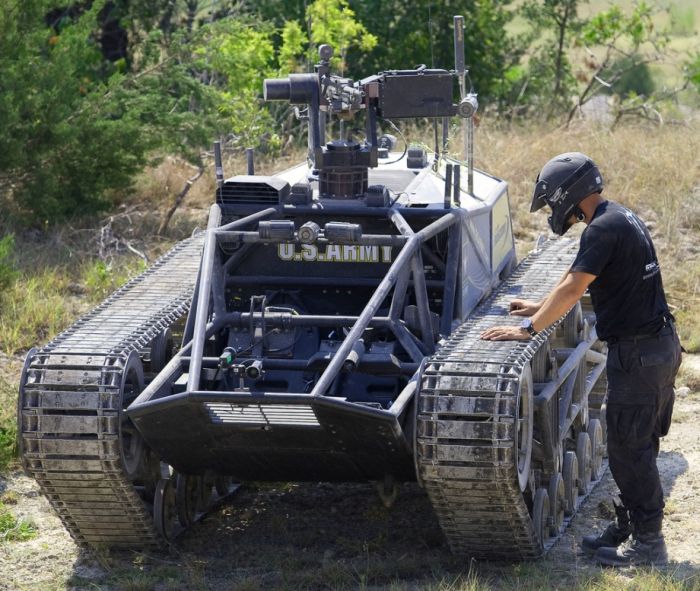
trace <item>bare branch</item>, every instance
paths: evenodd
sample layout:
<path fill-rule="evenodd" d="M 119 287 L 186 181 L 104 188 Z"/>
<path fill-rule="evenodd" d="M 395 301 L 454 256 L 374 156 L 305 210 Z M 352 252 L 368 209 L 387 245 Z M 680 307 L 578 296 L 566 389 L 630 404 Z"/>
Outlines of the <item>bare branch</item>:
<path fill-rule="evenodd" d="M 173 204 L 166 214 L 158 230 L 158 235 L 162 235 L 164 233 L 168 226 L 172 217 L 187 195 L 194 184 L 203 174 L 205 169 L 205 165 L 200 165 L 194 175 L 187 179 L 183 188 L 176 196 Z"/>

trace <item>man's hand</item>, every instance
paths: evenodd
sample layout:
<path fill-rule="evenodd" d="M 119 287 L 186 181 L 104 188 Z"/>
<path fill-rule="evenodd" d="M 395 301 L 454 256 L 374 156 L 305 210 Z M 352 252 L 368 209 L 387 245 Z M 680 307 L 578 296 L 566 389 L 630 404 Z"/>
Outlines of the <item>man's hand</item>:
<path fill-rule="evenodd" d="M 516 299 L 510 302 L 510 315 L 529 317 L 533 315 L 541 308 L 542 304 L 541 302 L 536 302 L 528 300 Z"/>
<path fill-rule="evenodd" d="M 526 330 L 516 326 L 495 326 L 486 330 L 480 335 L 481 339 L 486 340 L 504 341 L 505 340 L 528 340 L 531 338 L 529 333 Z"/>

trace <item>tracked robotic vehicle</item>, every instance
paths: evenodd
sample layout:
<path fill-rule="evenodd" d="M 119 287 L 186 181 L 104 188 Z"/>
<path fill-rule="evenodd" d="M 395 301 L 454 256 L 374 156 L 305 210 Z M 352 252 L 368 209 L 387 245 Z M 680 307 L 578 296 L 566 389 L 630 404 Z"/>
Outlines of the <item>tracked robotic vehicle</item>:
<path fill-rule="evenodd" d="M 517 266 L 506 182 L 471 167 L 471 118 L 478 103 L 466 90 L 461 17 L 455 17 L 456 70 L 425 69 L 387 71 L 356 82 L 330 74 L 331 49 L 324 46 L 315 72 L 265 81 L 265 98 L 304 107 L 309 129 L 308 162 L 273 176 L 256 175 L 251 154 L 246 174 L 225 179 L 217 149 L 217 194 L 206 232 L 182 243 L 48 345 L 28 354 L 20 386 L 19 415 L 22 459 L 75 539 L 89 545 L 140 546 L 171 538 L 243 481 L 375 481 L 384 503 L 393 502 L 398 483 L 416 480 L 424 487 L 453 552 L 495 560 L 538 557 L 550 547 L 602 472 L 605 446 L 604 347 L 596 338 L 593 314 L 579 304 L 556 324 L 527 342 L 486 342 L 478 337 L 486 327 L 509 322 L 508 305 L 514 297 L 542 298 L 557 282 L 573 261 L 577 245 L 565 239 L 544 243 Z M 466 126 L 466 161 L 449 157 L 437 131 L 435 152 L 414 145 L 395 152 L 395 137 L 379 134 L 406 118 L 430 118 L 445 129 L 458 116 Z M 354 119 L 365 121 L 361 131 L 351 126 Z"/>

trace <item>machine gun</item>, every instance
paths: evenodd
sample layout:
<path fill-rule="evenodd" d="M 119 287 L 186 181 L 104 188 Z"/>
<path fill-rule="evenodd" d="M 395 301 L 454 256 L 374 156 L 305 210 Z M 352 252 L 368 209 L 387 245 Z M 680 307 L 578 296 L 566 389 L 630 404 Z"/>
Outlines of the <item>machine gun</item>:
<path fill-rule="evenodd" d="M 313 177 L 318 179 L 320 196 L 327 198 L 359 198 L 364 196 L 368 187 L 367 169 L 378 165 L 379 148 L 391 143 L 377 138 L 377 119 L 429 118 L 442 123 L 445 138 L 449 119 L 456 115 L 471 120 L 478 106 L 475 93 L 465 93 L 463 81 L 465 76 L 463 35 L 455 34 L 456 71 L 452 72 L 442 69 L 431 69 L 421 66 L 413 70 L 390 70 L 356 81 L 330 74 L 330 60 L 334 52 L 329 45 L 322 45 L 319 49 L 320 62 L 315 66 L 315 73 L 291 75 L 287 78 L 264 80 L 264 98 L 268 101 L 286 101 L 295 105 L 308 105 L 308 145 Z M 343 123 L 362 111 L 365 115 L 365 137 L 363 143 L 345 137 Z M 326 124 L 333 116 L 341 121 L 340 138 L 325 143 Z M 455 77 L 459 79 L 463 97 L 457 104 L 453 103 Z M 463 24 L 462 17 L 455 17 L 455 31 L 459 32 Z"/>

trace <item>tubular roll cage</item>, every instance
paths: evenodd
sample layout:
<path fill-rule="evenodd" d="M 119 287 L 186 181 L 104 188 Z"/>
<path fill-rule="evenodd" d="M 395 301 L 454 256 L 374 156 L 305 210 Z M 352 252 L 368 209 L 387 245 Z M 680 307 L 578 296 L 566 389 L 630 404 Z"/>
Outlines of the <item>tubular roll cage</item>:
<path fill-rule="evenodd" d="M 345 326 L 352 327 L 323 371 L 310 394 L 291 394 L 265 393 L 266 398 L 285 397 L 323 397 L 341 370 L 356 343 L 368 327 L 388 328 L 410 357 L 411 363 L 401 363 L 401 373 L 414 374 L 423 359 L 435 351 L 435 341 L 428 300 L 428 288 L 423 267 L 421 246 L 442 231 L 448 230 L 448 253 L 446 261 L 440 331 L 446 337 L 451 331 L 455 305 L 460 237 L 457 223 L 467 212 L 455 209 L 442 213 L 431 210 L 419 210 L 409 213 L 422 217 L 440 217 L 415 233 L 404 216 L 397 208 L 372 208 L 371 213 L 385 214 L 401 235 L 369 234 L 352 243 L 361 246 L 383 246 L 400 247 L 400 251 L 359 316 L 299 315 L 272 312 L 264 314 L 265 324 L 289 327 L 312 326 Z M 227 313 L 223 296 L 224 267 L 219 259 L 217 246 L 234 243 L 249 244 L 300 243 L 299 239 L 262 238 L 257 231 L 244 230 L 247 226 L 283 213 L 298 215 L 326 213 L 342 214 L 341 208 L 322 209 L 293 207 L 287 213 L 282 205 L 260 211 L 219 227 L 207 229 L 200 271 L 193 301 L 195 314 L 190 314 L 185 331 L 184 342 L 192 341 L 182 352 L 181 361 L 189 361 L 187 392 L 195 397 L 199 396 L 202 367 L 214 363 L 217 359 L 204 357 L 205 341 L 222 328 L 231 325 L 246 326 L 262 317 L 264 313 Z M 421 336 L 419 340 L 399 318 L 411 283 L 415 293 Z M 305 369 L 308 363 L 303 360 L 272 360 L 266 361 L 266 367 L 277 369 Z M 377 317 L 376 312 L 393 289 L 389 315 Z M 247 279 L 246 283 L 263 284 L 272 278 L 260 276 Z M 328 244 L 328 239 L 318 238 L 317 244 Z M 210 322 L 210 300 L 215 318 Z M 210 399 L 213 392 L 200 392 Z M 234 393 L 226 393 L 226 399 L 230 401 Z M 327 285 L 335 283 L 337 279 L 329 278 Z M 352 208 L 352 214 L 358 215 L 358 208 Z M 366 408 L 374 413 L 378 409 Z M 318 278 L 319 285 L 325 281 Z"/>

